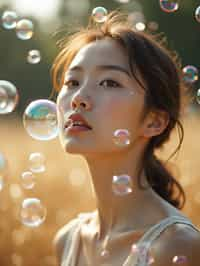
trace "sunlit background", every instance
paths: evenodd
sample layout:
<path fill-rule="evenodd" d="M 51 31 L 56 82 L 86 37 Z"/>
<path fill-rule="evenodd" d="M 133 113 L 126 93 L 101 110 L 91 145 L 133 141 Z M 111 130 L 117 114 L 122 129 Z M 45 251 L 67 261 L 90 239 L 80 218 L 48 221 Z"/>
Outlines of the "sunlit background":
<path fill-rule="evenodd" d="M 1 20 L 0 31 L 0 89 L 2 80 L 9 81 L 17 88 L 18 96 L 14 99 L 13 94 L 9 107 L 14 109 L 9 112 L 3 112 L 4 106 L 2 99 L 4 91 L 0 90 L 0 232 L 0 266 L 46 266 L 56 266 L 57 264 L 52 244 L 53 237 L 58 229 L 79 213 L 95 209 L 95 201 L 92 191 L 88 170 L 82 158 L 64 153 L 57 138 L 52 137 L 56 132 L 54 126 L 54 106 L 44 105 L 52 110 L 48 114 L 51 121 L 50 129 L 52 134 L 38 138 L 31 137 L 30 132 L 34 130 L 31 119 L 32 110 L 28 112 L 27 107 L 31 102 L 40 99 L 48 99 L 51 93 L 52 87 L 50 71 L 53 60 L 58 52 L 56 42 L 62 35 L 54 35 L 61 29 L 66 32 L 73 29 L 74 25 L 81 24 L 86 25 L 90 14 L 94 8 L 100 6 L 104 7 L 109 11 L 118 8 L 129 13 L 129 20 L 133 23 L 133 27 L 139 31 L 147 30 L 153 33 L 165 32 L 170 49 L 177 51 L 182 61 L 183 68 L 186 72 L 191 71 L 186 78 L 189 79 L 189 87 L 193 100 L 186 110 L 183 119 L 185 130 L 185 139 L 181 150 L 178 156 L 172 160 L 170 166 L 176 178 L 182 185 L 186 193 L 187 200 L 183 212 L 192 220 L 194 224 L 200 227 L 200 187 L 199 158 L 200 146 L 199 142 L 200 122 L 200 115 L 199 110 L 200 97 L 198 72 L 199 68 L 200 22 L 200 13 L 195 15 L 198 5 L 196 0 L 182 1 L 176 10 L 162 10 L 158 0 L 112 0 L 106 1 L 84 0 L 79 1 L 73 0 L 0 0 L 0 14 L 1 18 L 5 11 L 15 11 L 19 19 L 29 19 L 35 28 L 26 32 L 11 30 L 4 27 Z M 26 198 L 38 199 L 42 202 L 32 201 L 43 220 L 32 217 L 34 221 L 28 221 L 26 212 L 20 217 L 21 204 Z M 157 153 L 166 160 L 177 144 L 177 132 L 173 132 L 172 137 L 163 150 Z M 24 126 L 23 119 L 26 110 L 26 126 Z M 43 127 L 40 133 L 35 134 L 43 134 Z M 179 1 L 168 1 L 174 3 Z M 12 104 L 16 100 L 16 105 Z"/>

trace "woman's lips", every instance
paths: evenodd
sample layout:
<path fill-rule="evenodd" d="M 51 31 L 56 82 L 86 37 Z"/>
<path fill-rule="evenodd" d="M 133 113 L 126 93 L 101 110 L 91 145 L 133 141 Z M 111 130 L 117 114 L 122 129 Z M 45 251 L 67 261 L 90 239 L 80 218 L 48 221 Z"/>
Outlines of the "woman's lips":
<path fill-rule="evenodd" d="M 65 132 L 68 133 L 76 133 L 84 131 L 87 131 L 92 130 L 86 126 L 80 125 L 73 125 L 73 124 L 65 128 Z"/>

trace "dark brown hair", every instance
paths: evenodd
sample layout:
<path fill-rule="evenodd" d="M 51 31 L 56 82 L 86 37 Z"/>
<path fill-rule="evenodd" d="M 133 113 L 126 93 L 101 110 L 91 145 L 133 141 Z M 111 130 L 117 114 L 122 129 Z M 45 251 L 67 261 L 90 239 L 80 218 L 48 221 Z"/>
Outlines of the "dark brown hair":
<path fill-rule="evenodd" d="M 64 74 L 77 52 L 85 45 L 91 42 L 109 37 L 115 40 L 123 46 L 128 55 L 130 67 L 133 77 L 138 81 L 145 91 L 145 113 L 151 110 L 161 110 L 166 112 L 169 116 L 169 122 L 165 130 L 159 135 L 151 138 L 145 150 L 143 157 L 143 166 L 148 182 L 159 195 L 178 209 L 182 209 L 185 202 L 185 193 L 181 186 L 164 164 L 164 162 L 157 158 L 154 152 L 156 148 L 161 148 L 165 142 L 169 139 L 170 134 L 175 127 L 178 129 L 179 143 L 177 147 L 170 158 L 180 150 L 184 135 L 184 130 L 180 120 L 182 108 L 187 97 L 185 96 L 186 88 L 182 78 L 181 64 L 176 53 L 168 49 L 165 44 L 166 41 L 161 34 L 154 35 L 149 32 L 140 32 L 135 30 L 127 19 L 127 14 L 115 10 L 110 12 L 105 22 L 100 24 L 94 22 L 91 17 L 87 27 L 81 27 L 74 32 L 63 38 L 58 44 L 62 49 L 56 58 L 52 67 L 52 74 L 54 89 L 58 92 L 62 86 L 64 79 Z M 136 74 L 137 69 L 145 82 L 145 87 L 139 78 Z"/>

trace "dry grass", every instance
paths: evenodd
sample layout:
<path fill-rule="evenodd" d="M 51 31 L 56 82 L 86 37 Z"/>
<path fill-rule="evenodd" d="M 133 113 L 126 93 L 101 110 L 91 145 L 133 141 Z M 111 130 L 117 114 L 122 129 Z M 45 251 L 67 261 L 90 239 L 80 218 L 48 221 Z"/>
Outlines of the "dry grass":
<path fill-rule="evenodd" d="M 0 119 L 0 151 L 4 153 L 8 161 L 9 166 L 6 184 L 0 195 L 0 229 L 1 233 L 0 242 L 0 266 L 7 266 L 13 265 L 20 266 L 24 265 L 29 266 L 34 266 L 57 265 L 52 246 L 52 240 L 56 231 L 70 219 L 80 212 L 93 210 L 95 206 L 94 200 L 91 201 L 92 194 L 89 182 L 89 176 L 83 160 L 77 156 L 66 155 L 61 148 L 58 139 L 47 142 L 36 141 L 30 138 L 23 128 L 21 121 L 7 118 L 5 119 Z M 185 133 L 185 138 L 182 149 L 178 158 L 172 161 L 176 163 L 172 167 L 178 180 L 183 185 L 187 198 L 186 204 L 183 211 L 198 226 L 200 226 L 200 191 L 199 156 L 200 148 L 199 139 L 200 125 L 198 117 L 191 116 L 184 119 Z M 43 203 L 47 208 L 48 213 L 45 221 L 40 227 L 33 229 L 28 228 L 22 225 L 18 216 L 21 201 L 28 196 L 33 197 L 39 197 Z M 22 188 L 20 184 L 20 176 L 22 172 L 28 169 L 28 157 L 30 153 L 36 151 L 42 152 L 46 157 L 46 171 L 41 174 L 37 174 L 37 182 L 35 188 L 30 191 Z M 71 170 L 77 167 L 84 171 L 87 177 L 85 181 L 82 185 L 72 185 L 68 177 Z M 169 142 L 160 155 L 165 159 L 172 152 L 177 140 L 175 131 Z M 12 191 L 17 189 L 18 193 Z"/>

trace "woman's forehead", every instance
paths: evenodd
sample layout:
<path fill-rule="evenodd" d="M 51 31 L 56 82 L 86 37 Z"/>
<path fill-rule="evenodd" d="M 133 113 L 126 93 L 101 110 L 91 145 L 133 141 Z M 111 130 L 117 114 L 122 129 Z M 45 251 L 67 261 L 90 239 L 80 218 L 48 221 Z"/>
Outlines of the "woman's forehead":
<path fill-rule="evenodd" d="M 98 40 L 85 45 L 78 52 L 73 59 L 70 65 L 69 64 L 69 69 L 74 67 L 75 66 L 79 65 L 87 67 L 98 65 L 111 65 L 109 64 L 115 65 L 119 65 L 124 66 L 127 70 L 129 69 L 128 58 L 124 50 L 117 41 L 110 39 L 105 39 L 101 40 Z"/>

